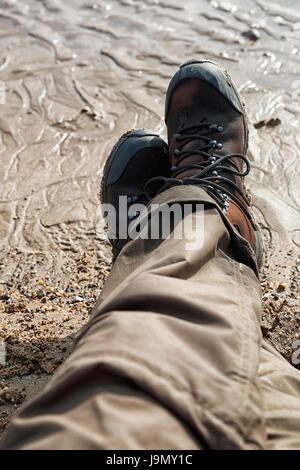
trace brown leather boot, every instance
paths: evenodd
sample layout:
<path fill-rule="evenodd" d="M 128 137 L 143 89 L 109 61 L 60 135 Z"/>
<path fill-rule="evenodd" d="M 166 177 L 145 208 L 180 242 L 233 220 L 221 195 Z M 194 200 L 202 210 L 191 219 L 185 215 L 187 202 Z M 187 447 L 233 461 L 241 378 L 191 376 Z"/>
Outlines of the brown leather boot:
<path fill-rule="evenodd" d="M 168 138 L 171 161 L 171 178 L 167 181 L 162 189 L 166 189 L 177 184 L 194 184 L 200 186 L 214 199 L 240 235 L 248 241 L 255 252 L 258 266 L 262 260 L 262 242 L 261 237 L 250 210 L 250 202 L 246 194 L 244 183 L 244 177 L 250 172 L 250 164 L 246 156 L 248 144 L 248 133 L 246 113 L 242 102 L 234 84 L 227 73 L 216 64 L 207 60 L 191 60 L 182 65 L 172 79 L 168 88 L 166 100 L 165 119 L 168 131 Z"/>

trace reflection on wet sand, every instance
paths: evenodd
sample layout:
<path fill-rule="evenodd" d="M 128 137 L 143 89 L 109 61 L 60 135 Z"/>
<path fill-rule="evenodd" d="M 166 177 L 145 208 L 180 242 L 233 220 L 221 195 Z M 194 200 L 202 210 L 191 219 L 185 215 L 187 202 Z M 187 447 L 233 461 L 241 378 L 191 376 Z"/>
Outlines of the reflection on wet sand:
<path fill-rule="evenodd" d="M 143 127 L 151 128 L 166 136 L 163 119 L 165 90 L 178 65 L 190 57 L 207 57 L 219 63 L 229 70 L 247 104 L 250 123 L 250 158 L 252 165 L 249 183 L 257 216 L 264 233 L 267 253 L 261 277 L 265 307 L 263 331 L 290 360 L 292 353 L 292 342 L 297 338 L 296 281 L 298 270 L 296 257 L 300 246 L 299 193 L 300 32 L 300 11 L 295 0 L 200 1 L 194 0 L 118 0 L 73 0 L 67 3 L 60 0 L 0 0 L 0 144 L 1 162 L 0 229 L 2 254 L 0 270 L 2 340 L 12 337 L 24 345 L 40 334 L 52 343 L 71 333 L 59 325 L 71 313 L 74 331 L 79 328 L 100 290 L 109 265 L 109 250 L 96 231 L 99 215 L 99 185 L 104 161 L 115 141 L 127 129 Z M 18 309 L 8 315 L 6 296 L 15 293 L 27 299 L 28 323 L 17 323 Z M 82 252 L 92 254 L 84 276 L 70 274 L 80 263 Z M 16 377 L 16 354 L 12 358 L 5 376 L 8 382 Z M 40 299 L 32 294 L 38 291 L 41 278 L 51 290 Z M 81 302 L 82 319 L 77 323 L 73 307 Z M 53 368 L 38 371 L 32 366 L 23 374 L 50 373 Z M 43 309 L 42 298 L 53 314 L 49 323 L 49 311 Z M 104 269 L 96 269 L 98 261 Z"/>

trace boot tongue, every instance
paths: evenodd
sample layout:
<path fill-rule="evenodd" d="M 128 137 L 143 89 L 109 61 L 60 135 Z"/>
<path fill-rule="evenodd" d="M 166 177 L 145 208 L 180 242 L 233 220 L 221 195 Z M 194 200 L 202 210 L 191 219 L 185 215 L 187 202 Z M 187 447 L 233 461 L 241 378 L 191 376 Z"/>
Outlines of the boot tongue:
<path fill-rule="evenodd" d="M 207 141 L 203 139 L 199 138 L 195 138 L 190 141 L 180 148 L 180 152 L 184 152 L 190 150 L 200 150 L 207 145 Z M 184 158 L 182 162 L 177 165 L 178 168 L 185 166 L 189 164 L 201 163 L 202 161 L 207 160 L 207 157 L 197 154 L 192 154 Z M 180 153 L 176 156 L 176 151 L 180 144 L 174 139 L 170 147 L 170 152 L 172 156 L 172 166 L 176 165 L 177 160 L 180 158 Z M 210 155 L 213 149 L 205 149 L 204 151 Z M 175 155 L 174 153 L 175 150 Z"/>
<path fill-rule="evenodd" d="M 208 140 L 200 138 L 195 138 L 185 144 L 182 148 L 179 143 L 174 139 L 173 145 L 170 148 L 172 156 L 172 166 L 176 166 L 178 170 L 182 167 L 185 167 L 192 164 L 197 164 L 201 165 L 203 162 L 208 162 L 209 157 L 217 156 L 215 158 L 222 155 L 217 155 L 216 148 L 212 146 L 208 149 Z M 184 171 L 176 177 L 180 179 L 184 177 L 192 176 L 200 172 L 202 170 L 199 168 L 191 168 L 191 169 Z M 196 154 L 192 153 L 184 158 L 177 165 L 177 161 L 181 158 L 183 152 L 187 152 L 190 150 L 194 150 L 203 151 L 205 154 Z M 215 140 L 217 144 L 217 142 L 212 135 L 210 139 L 211 141 Z M 179 150 L 178 154 L 175 153 L 177 149 Z M 179 145 L 181 147 L 180 150 L 178 149 Z M 187 139 L 189 134 L 186 134 Z"/>
<path fill-rule="evenodd" d="M 218 159 L 226 155 L 226 153 L 223 148 L 219 149 L 212 147 L 211 148 L 203 150 L 207 155 L 192 154 L 186 156 L 177 166 L 176 164 L 177 160 L 181 158 L 181 154 L 172 153 L 173 162 L 172 163 L 179 171 L 182 166 L 183 171 L 176 176 L 177 179 L 192 177 L 200 173 L 201 168 L 190 168 L 185 170 L 184 167 L 195 164 L 201 165 L 204 162 L 208 162 L 203 168 L 214 162 L 214 160 L 208 161 L 209 157 L 215 157 L 215 162 L 218 162 Z M 233 191 L 231 185 L 225 182 L 219 182 L 217 175 L 224 177 L 242 187 L 241 177 L 240 179 L 228 171 L 218 168 L 217 171 L 216 179 L 211 181 L 219 184 L 221 189 L 222 188 Z M 184 152 L 190 150 L 200 150 L 207 145 L 207 141 L 200 138 L 191 140 L 180 149 L 180 152 Z M 234 159 L 225 161 L 220 164 L 223 168 L 230 168 L 237 171 L 238 167 L 234 165 Z M 213 176 L 213 170 L 205 175 L 207 176 Z M 174 145 L 174 151 L 178 146 L 179 145 Z M 213 135 L 211 140 L 216 140 Z"/>
<path fill-rule="evenodd" d="M 176 154 L 176 149 L 180 146 L 180 142 L 176 141 L 175 136 L 170 149 L 172 157 L 172 166 L 176 166 L 178 170 L 182 167 L 185 167 L 192 164 L 202 164 L 202 162 L 208 162 L 209 157 L 215 157 L 216 161 L 221 157 L 231 153 L 226 144 L 219 148 L 216 147 L 220 139 L 220 133 L 218 132 L 209 133 L 210 141 L 215 141 L 215 145 L 207 149 L 208 141 L 200 137 L 193 139 L 180 148 L 180 153 Z M 242 166 L 239 158 L 233 158 L 222 163 L 223 168 L 224 167 L 230 168 L 236 171 L 241 171 Z M 180 179 L 193 176 L 201 172 L 201 168 L 192 168 L 185 170 L 176 176 L 176 178 Z M 218 175 L 225 177 L 242 187 L 241 179 L 229 173 L 229 172 L 218 169 Z M 181 153 L 190 150 L 202 150 L 203 148 L 204 155 L 198 154 L 194 154 L 188 155 L 180 161 L 177 166 L 177 162 L 181 157 Z M 188 133 L 184 135 L 188 138 Z M 223 184 L 227 187 L 226 183 Z M 173 154 L 175 149 L 175 155 Z M 212 176 L 210 173 L 208 176 Z"/>

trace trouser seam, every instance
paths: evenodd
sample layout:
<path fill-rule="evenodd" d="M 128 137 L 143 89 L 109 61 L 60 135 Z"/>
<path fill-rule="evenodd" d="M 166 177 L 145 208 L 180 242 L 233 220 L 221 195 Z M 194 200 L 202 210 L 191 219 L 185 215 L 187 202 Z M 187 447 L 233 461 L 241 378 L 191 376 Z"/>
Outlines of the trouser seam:
<path fill-rule="evenodd" d="M 246 301 L 247 297 L 247 291 L 243 276 L 241 272 L 243 269 L 243 265 L 239 264 L 237 266 L 238 270 L 239 280 L 244 295 L 241 295 L 241 301 L 243 316 L 243 340 L 244 358 L 242 368 L 243 373 L 246 377 L 245 385 L 243 393 L 243 410 L 241 414 L 243 417 L 250 416 L 249 411 L 251 414 L 251 399 L 252 401 L 250 385 L 251 380 L 251 370 L 252 364 L 251 360 L 252 356 L 251 356 L 249 361 L 247 345 L 254 339 L 253 330 L 254 326 L 253 323 L 254 319 L 250 318 L 252 313 L 249 307 L 249 301 Z M 249 424 L 245 428 L 245 434 L 248 435 L 250 431 L 256 423 L 249 419 L 245 422 Z M 258 363 L 257 365 L 256 377 L 258 377 Z M 249 347 L 250 348 L 255 346 L 251 344 Z M 248 365 L 250 362 L 250 368 Z M 250 371 L 247 373 L 248 369 Z M 259 361 L 259 355 L 258 358 Z"/>

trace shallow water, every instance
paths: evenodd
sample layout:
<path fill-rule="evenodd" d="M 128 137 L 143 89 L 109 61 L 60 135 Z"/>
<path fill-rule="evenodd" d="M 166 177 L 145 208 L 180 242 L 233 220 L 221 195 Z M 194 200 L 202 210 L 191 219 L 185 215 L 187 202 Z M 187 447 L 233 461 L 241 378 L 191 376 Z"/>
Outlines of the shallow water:
<path fill-rule="evenodd" d="M 299 1 L 259 0 L 233 1 L 203 0 L 122 0 L 118 1 L 54 0 L 0 0 L 0 148 L 1 158 L 0 231 L 2 248 L 15 247 L 32 250 L 81 248 L 98 235 L 96 231 L 99 185 L 104 161 L 114 143 L 125 130 L 147 126 L 166 136 L 163 119 L 164 97 L 168 83 L 180 63 L 191 57 L 210 58 L 229 70 L 247 104 L 251 130 L 249 155 L 253 170 L 248 180 L 257 214 L 273 249 L 286 249 L 300 245 L 299 202 L 300 21 L 300 5 Z M 252 30 L 252 39 L 243 34 Z"/>

